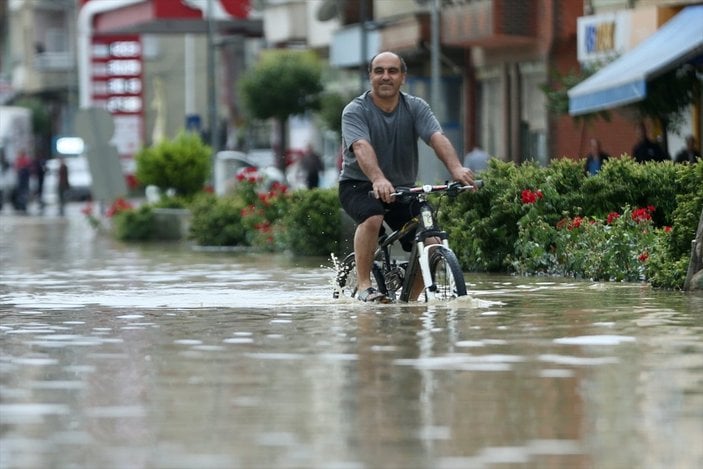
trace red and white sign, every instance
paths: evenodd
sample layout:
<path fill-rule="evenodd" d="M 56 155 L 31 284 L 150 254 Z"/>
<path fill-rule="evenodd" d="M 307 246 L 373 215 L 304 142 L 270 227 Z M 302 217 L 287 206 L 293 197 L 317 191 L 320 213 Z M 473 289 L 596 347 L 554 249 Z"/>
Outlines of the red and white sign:
<path fill-rule="evenodd" d="M 207 18 L 208 6 L 208 0 L 144 0 L 153 14 L 153 19 L 174 19 L 172 18 L 184 19 Z M 212 8 L 213 18 L 225 20 L 230 19 L 248 19 L 251 8 L 251 0 L 211 0 L 210 8 Z M 98 2 L 102 0 L 81 0 L 81 6 L 91 2 Z M 120 5 L 116 5 L 117 10 Z"/>
<path fill-rule="evenodd" d="M 108 110 L 113 117 L 115 126 L 113 141 L 121 157 L 131 157 L 142 147 L 144 139 L 144 106 L 142 44 L 139 35 L 122 35 L 118 36 L 93 36 L 91 47 L 91 98 L 93 106 Z"/>

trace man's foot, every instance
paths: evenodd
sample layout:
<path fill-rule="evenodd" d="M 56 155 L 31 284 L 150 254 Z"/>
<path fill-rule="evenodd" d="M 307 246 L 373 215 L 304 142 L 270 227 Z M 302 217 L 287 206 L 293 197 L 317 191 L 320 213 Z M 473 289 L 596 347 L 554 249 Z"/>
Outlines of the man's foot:
<path fill-rule="evenodd" d="M 391 302 L 389 298 L 384 294 L 372 287 L 370 287 L 363 291 L 358 294 L 358 299 L 364 302 L 387 303 Z"/>

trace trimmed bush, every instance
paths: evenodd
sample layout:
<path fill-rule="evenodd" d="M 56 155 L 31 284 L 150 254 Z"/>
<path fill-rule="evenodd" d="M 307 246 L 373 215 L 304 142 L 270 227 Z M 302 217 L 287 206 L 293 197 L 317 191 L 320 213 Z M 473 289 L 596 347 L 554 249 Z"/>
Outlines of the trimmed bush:
<path fill-rule="evenodd" d="M 295 255 L 317 256 L 328 256 L 332 253 L 338 253 L 340 234 L 340 205 L 336 189 L 314 189 L 293 192 L 286 212 L 282 220 L 283 246 Z"/>
<path fill-rule="evenodd" d="M 703 205 L 703 165 L 676 165 L 670 162 L 638 164 L 628 157 L 609 160 L 598 175 L 589 178 L 583 174 L 583 161 L 556 160 L 546 169 L 529 164 L 520 166 L 493 160 L 482 177 L 487 185 L 477 192 L 462 194 L 447 205 L 441 215 L 442 225 L 449 231 L 451 243 L 465 270 L 565 275 L 602 280 L 651 280 L 653 285 L 669 288 L 681 288 L 686 270 L 685 266 Z"/>
<path fill-rule="evenodd" d="M 234 196 L 220 197 L 208 193 L 204 193 L 194 198 L 190 206 L 192 217 L 189 237 L 201 246 L 227 246 L 246 245 L 247 231 L 242 222 L 242 211 L 247 204 L 239 197 Z"/>
<path fill-rule="evenodd" d="M 181 132 L 174 140 L 166 140 L 154 146 L 142 149 L 135 157 L 137 166 L 136 176 L 141 184 L 157 186 L 163 194 L 170 189 L 175 190 L 177 195 L 188 198 L 201 191 L 210 174 L 212 153 L 210 147 L 204 144 L 198 135 L 191 133 Z"/>
<path fill-rule="evenodd" d="M 118 212 L 113 217 L 113 222 L 115 237 L 120 240 L 125 241 L 146 241 L 154 239 L 155 232 L 154 217 L 153 210 L 147 204 L 136 209 L 129 209 Z"/>

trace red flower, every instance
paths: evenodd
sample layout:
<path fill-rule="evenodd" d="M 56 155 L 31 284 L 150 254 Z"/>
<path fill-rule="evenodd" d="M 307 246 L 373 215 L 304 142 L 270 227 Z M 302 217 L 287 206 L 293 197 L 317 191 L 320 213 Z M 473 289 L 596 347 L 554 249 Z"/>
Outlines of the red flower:
<path fill-rule="evenodd" d="M 249 205 L 241 209 L 240 213 L 241 217 L 246 217 L 257 214 L 257 208 L 253 205 Z"/>
<path fill-rule="evenodd" d="M 540 190 L 534 191 L 526 189 L 521 192 L 521 200 L 523 204 L 530 204 L 534 203 L 539 199 L 543 199 L 543 194 Z"/>
<path fill-rule="evenodd" d="M 646 250 L 639 255 L 638 260 L 641 262 L 646 262 L 649 256 L 648 252 Z"/>
<path fill-rule="evenodd" d="M 651 214 L 654 208 L 653 206 L 650 206 L 646 208 L 638 208 L 632 211 L 631 217 L 634 221 L 638 223 L 652 219 Z"/>
<path fill-rule="evenodd" d="M 93 207 L 92 203 L 88 202 L 81 210 L 81 212 L 86 216 L 92 216 L 93 211 Z"/>
<path fill-rule="evenodd" d="M 275 181 L 271 184 L 270 191 L 271 193 L 278 194 L 284 194 L 287 192 L 288 188 L 287 186 L 277 181 Z"/>
<path fill-rule="evenodd" d="M 663 229 L 665 233 L 668 233 L 672 231 L 672 227 L 670 226 L 664 226 Z"/>
<path fill-rule="evenodd" d="M 583 222 L 583 218 L 578 216 L 576 217 L 574 217 L 569 227 L 569 229 L 575 229 L 580 227 L 582 222 Z"/>
<path fill-rule="evenodd" d="M 258 171 L 255 167 L 246 167 L 239 170 L 236 175 L 236 180 L 240 182 L 245 181 L 253 183 L 257 183 L 260 179 Z"/>
<path fill-rule="evenodd" d="M 113 203 L 106 212 L 106 217 L 112 217 L 117 214 L 121 212 L 129 210 L 133 208 L 130 202 L 122 198 L 117 198 Z"/>
<path fill-rule="evenodd" d="M 620 214 L 616 212 L 610 212 L 607 217 L 607 224 L 609 225 L 613 223 L 614 221 L 620 217 Z"/>

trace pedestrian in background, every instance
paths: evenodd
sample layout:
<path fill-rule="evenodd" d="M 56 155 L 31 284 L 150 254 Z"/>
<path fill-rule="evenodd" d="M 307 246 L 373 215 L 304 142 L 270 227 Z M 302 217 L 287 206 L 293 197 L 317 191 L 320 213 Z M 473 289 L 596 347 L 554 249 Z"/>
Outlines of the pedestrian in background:
<path fill-rule="evenodd" d="M 587 175 L 595 175 L 600 171 L 605 161 L 611 156 L 602 150 L 600 141 L 594 137 L 590 141 L 590 150 L 586 158 L 584 170 Z"/>
<path fill-rule="evenodd" d="M 488 153 L 479 146 L 477 145 L 469 152 L 465 155 L 464 162 L 463 166 L 469 168 L 475 173 L 481 172 L 487 169 L 488 161 L 490 157 Z"/>
<path fill-rule="evenodd" d="M 32 162 L 25 150 L 21 150 L 15 162 L 15 168 L 17 176 L 17 182 L 14 193 L 14 208 L 21 213 L 26 213 L 30 197 L 30 183 L 32 168 Z"/>
<path fill-rule="evenodd" d="M 308 189 L 319 187 L 320 177 L 320 173 L 324 168 L 322 160 L 319 154 L 314 150 L 313 146 L 309 144 L 307 147 L 306 151 L 302 158 L 301 164 L 305 174 L 306 185 Z"/>
<path fill-rule="evenodd" d="M 44 182 L 46 170 L 46 159 L 42 157 L 36 156 L 33 162 L 34 163 L 33 172 L 36 179 L 36 185 L 34 194 L 39 205 L 39 209 L 43 211 L 45 204 L 43 198 Z"/>
<path fill-rule="evenodd" d="M 65 205 L 67 201 L 70 188 L 69 175 L 69 171 L 65 161 L 63 157 L 60 157 L 60 162 L 58 172 L 58 184 L 57 188 L 58 192 L 59 210 L 59 215 L 63 216 L 65 212 Z"/>
<path fill-rule="evenodd" d="M 634 147 L 633 146 L 632 155 L 637 163 L 642 163 L 649 161 L 664 161 L 668 159 L 666 154 L 658 143 L 649 138 L 645 124 L 642 121 L 636 128 L 638 140 Z"/>
<path fill-rule="evenodd" d="M 697 162 L 701 157 L 701 153 L 696 147 L 696 138 L 692 135 L 688 135 L 685 140 L 686 144 L 685 147 L 676 154 L 675 161 L 677 163 L 686 163 L 693 164 Z"/>

